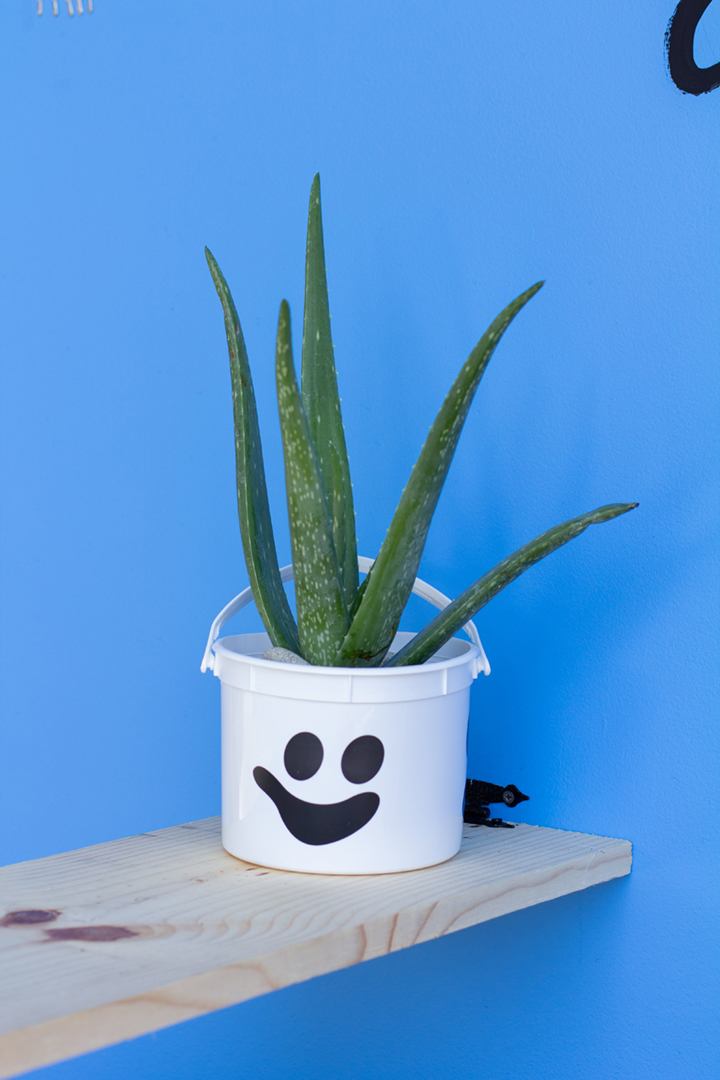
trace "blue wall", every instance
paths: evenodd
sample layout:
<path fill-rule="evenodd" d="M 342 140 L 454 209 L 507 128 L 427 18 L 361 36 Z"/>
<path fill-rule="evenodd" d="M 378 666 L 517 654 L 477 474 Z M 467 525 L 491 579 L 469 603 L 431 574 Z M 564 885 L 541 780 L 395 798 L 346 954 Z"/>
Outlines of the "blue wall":
<path fill-rule="evenodd" d="M 608 501 L 639 499 L 637 512 L 587 534 L 511 586 L 477 620 L 494 672 L 474 688 L 470 774 L 519 785 L 533 797 L 516 816 L 530 822 L 631 838 L 636 856 L 632 877 L 44 1071 L 49 1080 L 411 1077 L 540 1080 L 710 1080 L 718 1049 L 710 1018 L 717 996 L 717 724 L 711 720 L 717 696 L 718 264 L 719 91 L 698 99 L 678 93 L 663 68 L 663 36 L 674 0 L 448 2 L 97 0 L 94 16 L 36 18 L 32 0 L 1 7 L 3 412 L 2 417 L 2 861 L 16 861 L 218 813 L 218 684 L 198 672 L 205 634 L 214 615 L 246 582 L 236 520 L 229 382 L 221 316 L 202 253 L 209 243 L 235 290 L 254 367 L 276 518 L 285 516 L 271 363 L 278 303 L 284 295 L 301 321 L 306 201 L 313 172 L 321 169 L 334 332 L 363 553 L 375 553 L 433 415 L 462 360 L 498 309 L 537 278 L 549 281 L 512 327 L 491 364 L 466 429 L 425 553 L 422 575 L 452 595 L 511 549 L 553 523 Z M 720 57 L 720 21 L 710 8 L 704 21 L 705 64 Z M 281 556 L 290 561 L 286 532 L 279 529 Z"/>

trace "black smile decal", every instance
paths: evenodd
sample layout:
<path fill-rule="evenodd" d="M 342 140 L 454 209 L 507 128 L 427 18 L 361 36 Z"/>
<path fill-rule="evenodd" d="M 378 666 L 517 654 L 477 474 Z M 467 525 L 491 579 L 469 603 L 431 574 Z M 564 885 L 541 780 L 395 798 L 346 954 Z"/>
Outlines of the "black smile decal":
<path fill-rule="evenodd" d="M 301 842 L 310 845 L 323 845 L 333 843 L 348 837 L 366 825 L 377 811 L 380 801 L 379 795 L 372 792 L 363 792 L 341 802 L 330 804 L 315 804 L 301 800 L 294 796 L 265 768 L 259 766 L 254 768 L 253 775 L 257 784 L 274 802 L 285 825 L 291 834 Z"/>

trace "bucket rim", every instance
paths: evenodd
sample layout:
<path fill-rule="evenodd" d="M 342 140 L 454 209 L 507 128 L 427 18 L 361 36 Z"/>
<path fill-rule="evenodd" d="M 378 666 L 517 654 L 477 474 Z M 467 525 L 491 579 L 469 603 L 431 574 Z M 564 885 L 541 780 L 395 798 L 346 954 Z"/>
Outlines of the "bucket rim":
<path fill-rule="evenodd" d="M 287 671 L 307 677 L 321 675 L 328 677 L 346 676 L 366 678 L 377 677 L 386 678 L 407 675 L 421 675 L 470 664 L 477 661 L 479 657 L 479 648 L 472 642 L 459 637 L 454 637 L 449 640 L 464 647 L 464 652 L 456 656 L 445 658 L 438 658 L 426 663 L 393 667 L 345 667 L 305 664 L 292 664 L 274 660 L 269 660 L 228 647 L 225 643 L 234 639 L 256 637 L 265 634 L 261 631 L 254 634 L 238 634 L 216 639 L 213 648 L 216 653 L 220 650 L 225 656 L 233 661 L 263 668 Z M 415 636 L 415 632 L 399 631 L 408 634 L 410 639 Z"/>
<path fill-rule="evenodd" d="M 219 635 L 222 628 L 231 617 L 254 600 L 252 587 L 247 587 L 224 607 L 215 619 L 210 629 L 200 669 L 203 674 L 207 669 L 214 671 L 215 661 L 214 647 L 220 640 Z M 491 668 L 475 625 L 472 620 L 468 620 L 462 628 L 469 638 L 476 651 L 474 656 L 470 657 L 473 680 L 481 671 L 487 676 L 491 673 Z M 439 591 L 417 577 L 412 588 L 413 593 L 425 599 L 442 611 L 451 603 L 450 599 Z M 327 670 L 374 673 L 380 672 L 383 668 L 328 668 L 318 665 L 306 664 L 302 665 L 280 665 L 285 667 L 302 668 L 311 668 L 314 672 Z M 375 560 L 364 556 L 358 556 L 358 571 L 367 574 L 373 566 Z M 289 564 L 280 570 L 280 578 L 283 583 L 290 581 L 294 575 L 293 565 Z M 411 670 L 416 673 L 421 669 L 426 669 L 428 665 L 403 665 L 403 670 Z M 386 669 L 386 674 L 400 669 Z M 434 662 L 431 666 L 437 670 L 438 662 Z M 275 661 L 265 661 L 265 663 L 278 663 Z M 449 640 L 464 640 L 453 638 Z M 232 635 L 238 637 L 245 635 Z"/>

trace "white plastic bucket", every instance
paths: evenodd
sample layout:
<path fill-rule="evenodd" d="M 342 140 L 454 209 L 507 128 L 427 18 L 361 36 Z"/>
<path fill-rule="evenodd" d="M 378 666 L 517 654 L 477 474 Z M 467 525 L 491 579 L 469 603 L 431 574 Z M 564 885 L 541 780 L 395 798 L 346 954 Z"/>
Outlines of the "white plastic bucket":
<path fill-rule="evenodd" d="M 453 638 L 427 664 L 394 668 L 339 668 L 285 664 L 260 658 L 271 643 L 266 633 L 238 635 L 216 640 L 223 623 L 253 599 L 248 588 L 223 609 L 211 629 L 202 665 L 220 678 L 222 691 L 222 844 L 229 853 L 246 861 L 285 870 L 329 874 L 375 874 L 417 869 L 447 860 L 459 850 L 462 831 L 470 686 L 480 671 L 491 671 L 473 622 L 464 627 L 472 641 Z M 413 591 L 443 609 L 451 600 L 417 578 Z M 396 651 L 415 635 L 401 631 L 392 646 Z M 374 560 L 358 559 L 361 572 L 368 572 Z M 282 581 L 292 579 L 292 565 L 281 570 Z"/>

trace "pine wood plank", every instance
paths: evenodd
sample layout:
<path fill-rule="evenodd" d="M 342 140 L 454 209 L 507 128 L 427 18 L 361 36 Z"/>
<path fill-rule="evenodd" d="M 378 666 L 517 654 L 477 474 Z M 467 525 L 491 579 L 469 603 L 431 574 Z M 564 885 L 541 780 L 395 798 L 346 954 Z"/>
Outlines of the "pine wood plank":
<path fill-rule="evenodd" d="M 0 869 L 0 1078 L 6 1078 L 170 1025 L 320 975 L 432 939 L 629 873 L 633 851 L 628 841 L 524 825 L 508 830 L 466 827 L 462 850 L 452 861 L 425 870 L 373 877 L 328 877 L 274 871 L 241 862 L 222 850 L 218 817 Z M 14 912 L 46 912 L 46 921 L 29 923 Z"/>

